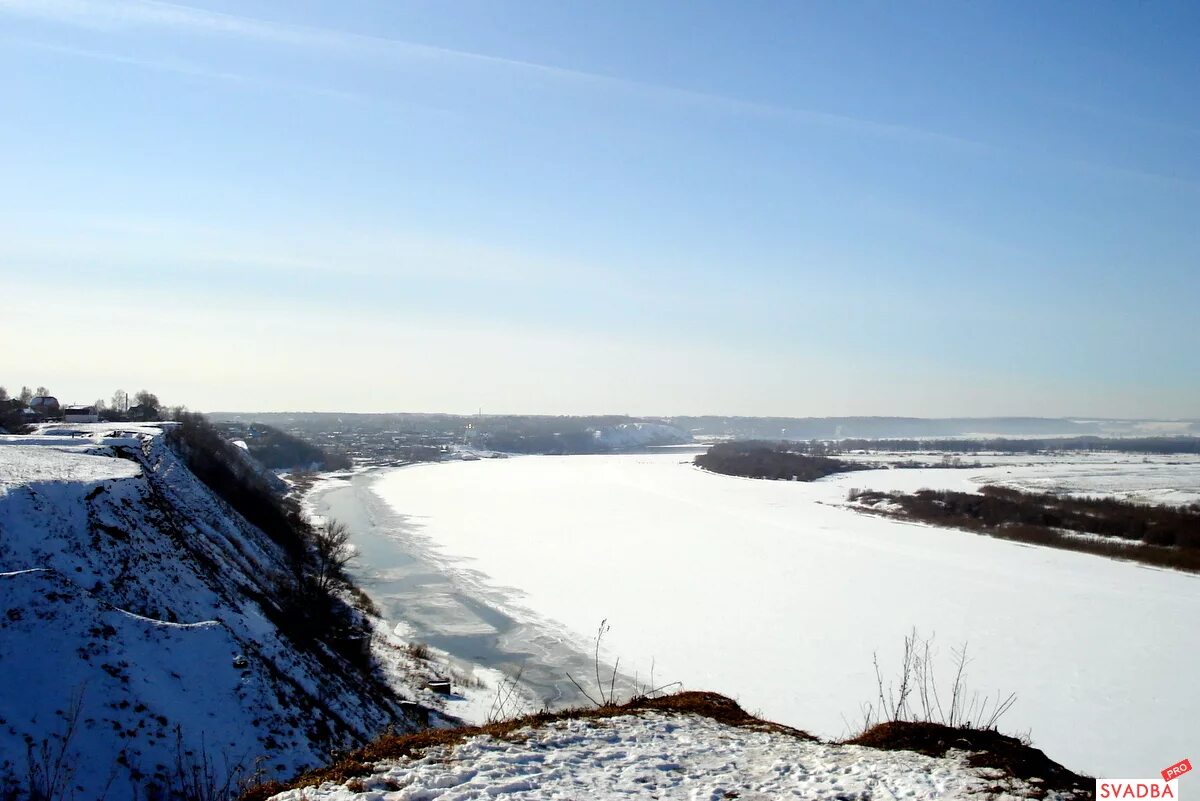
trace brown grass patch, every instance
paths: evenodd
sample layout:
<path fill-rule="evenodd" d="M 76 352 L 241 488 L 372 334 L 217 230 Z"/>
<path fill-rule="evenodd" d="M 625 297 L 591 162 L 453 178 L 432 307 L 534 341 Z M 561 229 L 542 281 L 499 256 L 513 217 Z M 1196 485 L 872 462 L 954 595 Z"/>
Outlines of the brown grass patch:
<path fill-rule="evenodd" d="M 971 752 L 967 760 L 970 766 L 999 769 L 1007 776 L 1023 780 L 1040 779 L 1034 786 L 1044 791 L 1070 792 L 1081 798 L 1092 796 L 1094 784 L 1091 779 L 1075 773 L 1048 758 L 1043 752 L 1013 737 L 991 730 L 952 727 L 928 722 L 891 721 L 879 724 L 844 743 L 886 750 L 906 750 L 936 757 L 944 756 L 951 748 Z"/>
<path fill-rule="evenodd" d="M 651 711 L 657 711 L 706 717 L 727 725 L 780 733 L 808 740 L 817 740 L 803 731 L 763 720 L 747 713 L 733 700 L 712 692 L 682 692 L 657 698 L 639 697 L 624 704 L 538 713 L 502 722 L 451 729 L 429 729 L 412 734 L 383 736 L 330 766 L 309 771 L 286 783 L 270 782 L 249 789 L 241 797 L 241 801 L 261 801 L 286 790 L 331 782 L 343 784 L 354 778 L 371 775 L 377 762 L 414 756 L 430 748 L 455 745 L 475 736 L 488 735 L 498 738 L 511 738 L 524 727 L 535 727 L 570 719 L 600 719 Z"/>

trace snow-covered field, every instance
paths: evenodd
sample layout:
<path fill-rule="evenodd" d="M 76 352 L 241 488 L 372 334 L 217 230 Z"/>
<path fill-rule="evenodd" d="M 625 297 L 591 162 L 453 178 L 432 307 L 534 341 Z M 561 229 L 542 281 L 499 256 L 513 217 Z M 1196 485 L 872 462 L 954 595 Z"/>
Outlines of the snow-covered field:
<path fill-rule="evenodd" d="M 984 469 L 963 468 L 961 475 L 955 476 L 945 469 L 930 473 L 919 469 L 916 476 L 906 479 L 900 474 L 882 479 L 902 482 L 893 489 L 915 489 L 935 483 L 937 488 L 970 490 L 987 482 L 1027 491 L 1090 496 L 1107 496 L 1142 503 L 1165 504 L 1187 504 L 1200 502 L 1200 456 L 1191 454 L 1175 455 L 1152 455 L 1109 453 L 1077 453 L 1050 455 L 966 453 L 958 456 L 964 464 L 982 463 Z M 903 453 L 849 454 L 845 458 L 856 461 L 884 463 L 910 461 L 931 464 L 940 463 L 944 453 Z"/>
<path fill-rule="evenodd" d="M 1076 553 L 1039 548 L 855 513 L 843 505 L 847 488 L 914 489 L 924 486 L 951 488 L 1042 480 L 1079 491 L 1112 491 L 1136 482 L 1145 491 L 1198 492 L 1196 460 L 1128 460 L 1117 468 L 1050 459 L 1051 464 L 1006 464 L 980 470 L 884 470 L 841 475 L 813 484 L 748 480 L 710 474 L 693 468 L 686 453 L 645 455 L 533 457 L 422 465 L 384 472 L 372 486 L 407 520 L 401 543 L 495 596 L 496 588 L 508 588 L 507 613 L 523 619 L 561 622 L 585 651 L 600 619 L 610 622 L 604 653 L 642 681 L 682 680 L 687 687 L 725 692 L 764 717 L 830 737 L 848 733 L 860 720 L 860 703 L 875 700 L 874 652 L 887 673 L 898 666 L 903 637 L 915 626 L 923 636 L 936 635 L 942 673 L 949 673 L 951 648 L 969 643 L 968 685 L 982 693 L 1016 693 L 1019 700 L 1000 728 L 1030 733 L 1036 745 L 1070 768 L 1101 775 L 1151 776 L 1183 755 L 1200 753 L 1200 697 L 1191 668 L 1200 661 L 1200 578 Z"/>
<path fill-rule="evenodd" d="M 412 799 L 556 799 L 677 798 L 758 800 L 790 798 L 868 801 L 873 798 L 1008 798 L 1029 796 L 1033 786 L 1019 781 L 994 779 L 994 771 L 966 767 L 961 754 L 941 758 L 847 746 L 834 746 L 800 740 L 785 734 L 728 727 L 705 718 L 652 713 L 601 720 L 568 720 L 516 733 L 510 738 L 476 737 L 458 745 L 433 749 L 416 758 L 379 766 L 375 774 L 360 781 L 355 789 L 330 783 L 321 787 L 292 790 L 275 797 L 274 801 L 348 801 L 385 798 Z M 1007 793 L 982 795 L 1000 785 Z"/>

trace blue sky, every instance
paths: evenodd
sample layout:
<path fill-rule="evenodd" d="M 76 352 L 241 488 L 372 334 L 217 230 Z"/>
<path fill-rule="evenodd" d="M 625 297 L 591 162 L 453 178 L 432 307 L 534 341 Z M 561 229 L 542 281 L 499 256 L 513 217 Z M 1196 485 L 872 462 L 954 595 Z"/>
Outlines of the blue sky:
<path fill-rule="evenodd" d="M 628 413 L 1200 416 L 1200 48 L 1200 7 L 1193 3 L 290 2 L 199 0 L 193 5 L 99 0 L 0 0 L 0 278 L 5 286 L 0 382 L 48 386 L 64 399 L 85 400 L 144 387 L 192 408 Z"/>

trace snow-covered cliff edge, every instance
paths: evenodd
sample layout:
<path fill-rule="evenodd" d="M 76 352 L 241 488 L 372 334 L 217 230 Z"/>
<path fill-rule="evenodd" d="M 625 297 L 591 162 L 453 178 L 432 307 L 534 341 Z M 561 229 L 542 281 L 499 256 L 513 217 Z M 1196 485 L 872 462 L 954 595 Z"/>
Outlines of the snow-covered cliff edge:
<path fill-rule="evenodd" d="M 300 642 L 280 629 L 279 581 L 294 569 L 283 548 L 210 491 L 168 445 L 161 426 L 88 426 L 42 430 L 39 435 L 0 437 L 0 695 L 0 778 L 23 787 L 56 786 L 69 798 L 123 797 L 169 787 L 200 771 L 219 784 L 232 775 L 286 776 L 327 760 L 331 751 L 360 744 L 386 727 L 409 728 L 397 696 L 361 665 L 354 665 L 318 639 Z"/>

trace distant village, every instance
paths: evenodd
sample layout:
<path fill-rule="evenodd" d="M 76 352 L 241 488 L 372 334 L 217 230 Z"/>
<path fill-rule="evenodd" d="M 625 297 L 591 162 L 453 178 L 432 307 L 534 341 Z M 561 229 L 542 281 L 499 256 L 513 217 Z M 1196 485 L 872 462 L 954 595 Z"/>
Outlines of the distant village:
<path fill-rule="evenodd" d="M 166 411 L 155 394 L 144 390 L 137 392 L 132 398 L 123 390 L 116 391 L 109 402 L 99 399 L 90 403 L 63 403 L 43 385 L 34 390 L 24 386 L 16 396 L 11 395 L 5 387 L 0 386 L 0 429 L 7 433 L 20 433 L 30 426 L 47 422 L 82 423 L 109 422 L 143 422 L 160 420 Z"/>

